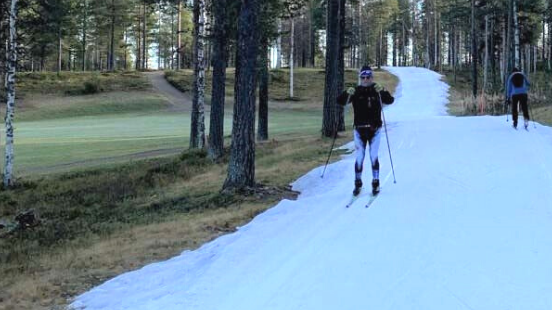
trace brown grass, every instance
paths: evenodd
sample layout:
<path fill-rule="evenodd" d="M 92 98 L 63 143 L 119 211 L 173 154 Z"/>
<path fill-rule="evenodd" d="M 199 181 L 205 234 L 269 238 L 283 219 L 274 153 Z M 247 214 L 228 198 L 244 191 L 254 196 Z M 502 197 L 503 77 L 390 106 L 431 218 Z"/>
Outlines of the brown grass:
<path fill-rule="evenodd" d="M 149 263 L 167 259 L 180 253 L 185 249 L 194 249 L 202 244 L 234 229 L 265 209 L 270 205 L 246 204 L 228 209 L 219 209 L 180 215 L 171 220 L 166 222 L 136 227 L 128 231 L 99 240 L 90 247 L 84 248 L 69 247 L 57 253 L 45 255 L 40 259 L 39 264 L 45 268 L 33 274 L 29 274 L 6 289 L 2 294 L 9 296 L 10 300 L 0 304 L 0 309 L 48 309 L 53 306 L 63 306 L 68 298 L 84 291 L 97 284 L 126 271 L 135 270 Z"/>

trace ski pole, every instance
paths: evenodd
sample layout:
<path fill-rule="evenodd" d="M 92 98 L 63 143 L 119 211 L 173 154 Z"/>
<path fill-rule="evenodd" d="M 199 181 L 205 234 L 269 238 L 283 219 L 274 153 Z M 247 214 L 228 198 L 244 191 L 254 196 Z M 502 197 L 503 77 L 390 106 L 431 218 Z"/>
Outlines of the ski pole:
<path fill-rule="evenodd" d="M 534 127 L 536 130 L 536 126 L 535 121 L 533 115 L 532 106 L 527 103 L 527 104 L 529 107 L 530 117 L 533 122 Z"/>
<path fill-rule="evenodd" d="M 379 97 L 380 105 L 383 118 L 383 122 L 385 131 L 387 144 L 389 153 L 390 161 L 391 164 L 394 181 L 395 185 L 396 184 L 396 180 L 393 162 L 392 159 L 391 151 L 390 146 L 387 129 L 386 125 L 385 114 L 383 109 L 383 105 L 381 99 L 381 95 L 379 94 L 378 93 Z"/>
<path fill-rule="evenodd" d="M 508 99 L 506 99 L 505 102 L 505 107 L 506 113 L 505 113 L 507 116 L 507 122 L 509 122 L 509 116 L 510 110 L 509 112 L 510 107 L 510 103 Z"/>
<path fill-rule="evenodd" d="M 332 143 L 327 160 L 324 167 L 323 171 L 321 175 L 321 178 L 323 178 L 328 164 L 331 157 L 337 136 L 337 130 L 338 132 L 337 125 L 337 121 L 334 132 L 334 135 Z M 351 95 L 349 94 L 347 101 L 345 106 L 347 106 L 349 103 Z"/>
<path fill-rule="evenodd" d="M 323 178 L 328 164 L 332 154 L 336 138 L 337 138 L 337 127 L 335 131 L 334 130 L 334 135 L 332 143 L 327 160 L 324 167 L 323 171 L 321 175 L 321 178 Z"/>

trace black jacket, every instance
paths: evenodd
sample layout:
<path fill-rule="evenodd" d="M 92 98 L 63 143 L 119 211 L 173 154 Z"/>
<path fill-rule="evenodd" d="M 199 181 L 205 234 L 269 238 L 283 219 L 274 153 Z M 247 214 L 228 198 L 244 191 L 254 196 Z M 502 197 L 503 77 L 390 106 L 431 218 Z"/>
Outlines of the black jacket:
<path fill-rule="evenodd" d="M 376 130 L 382 126 L 381 111 L 382 107 L 380 103 L 380 97 L 381 99 L 381 103 L 386 104 L 391 104 L 394 102 L 394 98 L 388 91 L 384 90 L 378 92 L 375 88 L 376 83 L 366 87 L 358 85 L 355 89 L 355 93 L 350 98 L 350 103 L 352 104 L 354 111 L 354 126 L 364 126 L 369 125 L 374 130 Z M 346 105 L 349 95 L 345 90 L 337 99 L 338 104 L 342 105 Z"/>

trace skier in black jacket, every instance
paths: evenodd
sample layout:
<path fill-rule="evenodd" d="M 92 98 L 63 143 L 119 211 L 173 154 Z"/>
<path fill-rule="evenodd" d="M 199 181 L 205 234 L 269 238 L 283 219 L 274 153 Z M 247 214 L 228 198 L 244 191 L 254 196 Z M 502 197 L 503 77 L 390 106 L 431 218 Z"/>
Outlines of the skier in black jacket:
<path fill-rule="evenodd" d="M 356 154 L 355 171 L 355 187 L 353 193 L 356 197 L 360 192 L 362 187 L 362 174 L 366 148 L 368 142 L 370 155 L 372 171 L 372 191 L 375 196 L 379 191 L 379 172 L 378 149 L 379 149 L 381 128 L 383 123 L 381 118 L 382 108 L 382 103 L 387 104 L 391 104 L 395 101 L 392 95 L 373 81 L 373 72 L 369 66 L 364 66 L 359 73 L 359 85 L 355 88 L 351 87 L 336 98 L 339 105 L 345 105 L 350 102 L 352 104 L 354 112 L 354 137 Z"/>

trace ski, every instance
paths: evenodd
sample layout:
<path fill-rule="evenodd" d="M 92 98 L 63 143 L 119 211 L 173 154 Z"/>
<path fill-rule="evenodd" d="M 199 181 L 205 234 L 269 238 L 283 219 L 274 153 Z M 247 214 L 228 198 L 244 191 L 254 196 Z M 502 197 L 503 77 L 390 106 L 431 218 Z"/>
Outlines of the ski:
<path fill-rule="evenodd" d="M 359 194 L 355 196 L 356 195 L 352 195 L 350 200 L 346 205 L 345 207 L 347 208 L 351 207 L 354 203 L 361 195 L 361 193 L 359 193 Z"/>
<path fill-rule="evenodd" d="M 352 206 L 361 196 L 365 196 L 366 194 L 361 188 L 361 192 L 357 195 L 352 195 L 350 200 L 349 201 L 346 205 L 345 207 L 348 208 Z"/>
<path fill-rule="evenodd" d="M 369 201 L 365 204 L 365 208 L 369 208 L 376 198 L 378 197 L 379 193 L 374 194 L 370 195 L 370 197 Z"/>

